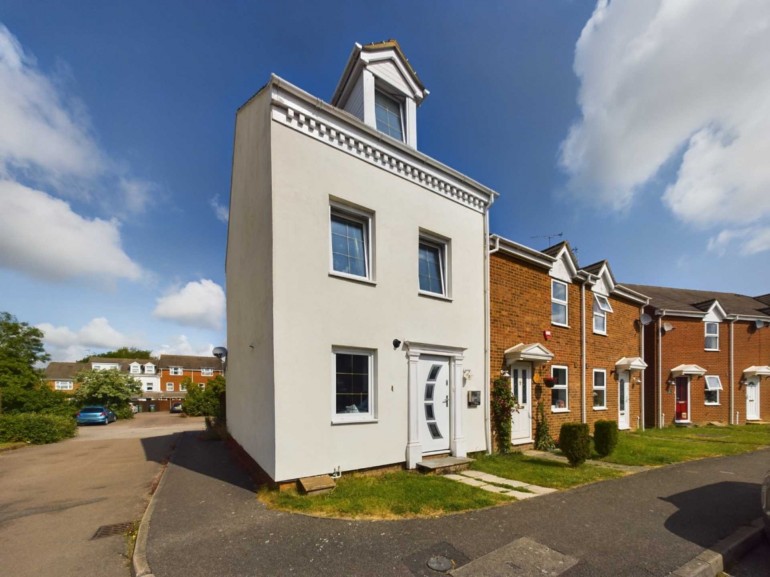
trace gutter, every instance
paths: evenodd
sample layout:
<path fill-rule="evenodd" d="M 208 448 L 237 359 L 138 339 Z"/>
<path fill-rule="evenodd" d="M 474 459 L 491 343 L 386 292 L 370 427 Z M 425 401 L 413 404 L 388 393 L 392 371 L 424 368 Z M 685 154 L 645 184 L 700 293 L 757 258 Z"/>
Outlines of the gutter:
<path fill-rule="evenodd" d="M 646 381 L 645 368 L 640 371 L 641 385 L 640 421 L 640 427 L 643 432 L 645 429 L 646 408 L 645 403 L 646 399 L 645 390 Z M 644 306 L 640 306 L 640 311 L 640 348 L 641 358 L 645 359 L 645 325 L 641 323 L 641 318 L 644 313 Z"/>
<path fill-rule="evenodd" d="M 484 313 L 485 317 L 484 370 L 484 423 L 485 443 L 487 455 L 492 453 L 491 434 L 491 402 L 490 395 L 491 333 L 490 292 L 490 255 L 500 250 L 499 237 L 495 237 L 495 249 L 489 249 L 489 208 L 496 198 L 490 196 L 490 202 L 484 214 Z"/>
<path fill-rule="evenodd" d="M 586 393 L 586 372 L 587 368 L 586 341 L 586 322 L 585 281 L 581 285 L 581 423 L 587 423 Z"/>
<path fill-rule="evenodd" d="M 663 418 L 662 403 L 663 403 L 662 390 L 662 320 L 667 311 L 663 310 L 658 318 L 656 336 L 658 345 L 657 350 L 658 371 L 656 389 L 657 387 L 658 405 L 658 409 L 656 417 L 657 427 L 659 429 L 663 428 Z"/>
<path fill-rule="evenodd" d="M 735 418 L 735 394 L 734 349 L 734 328 L 735 322 L 738 320 L 737 315 L 730 323 L 730 328 L 729 367 L 729 384 L 730 388 L 729 407 L 730 414 L 729 415 L 728 422 L 732 424 L 739 424 Z"/>

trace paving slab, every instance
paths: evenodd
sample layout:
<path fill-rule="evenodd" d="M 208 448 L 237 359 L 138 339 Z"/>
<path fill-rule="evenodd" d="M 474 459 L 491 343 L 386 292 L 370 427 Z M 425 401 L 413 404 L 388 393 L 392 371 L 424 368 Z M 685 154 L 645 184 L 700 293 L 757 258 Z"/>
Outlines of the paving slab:
<path fill-rule="evenodd" d="M 450 572 L 453 577 L 555 577 L 565 572 L 577 564 L 579 560 L 569 555 L 565 555 L 529 538 L 520 538 L 505 546 Z"/>

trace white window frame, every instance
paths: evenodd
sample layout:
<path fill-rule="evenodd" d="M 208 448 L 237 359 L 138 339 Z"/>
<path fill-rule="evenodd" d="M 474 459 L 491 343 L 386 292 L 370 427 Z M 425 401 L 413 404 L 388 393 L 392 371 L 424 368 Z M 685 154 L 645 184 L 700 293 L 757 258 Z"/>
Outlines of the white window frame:
<path fill-rule="evenodd" d="M 55 390 L 62 391 L 66 391 L 73 390 L 74 386 L 72 381 L 63 380 L 57 380 L 54 384 Z"/>
<path fill-rule="evenodd" d="M 150 363 L 147 363 L 144 367 L 145 371 L 144 369 L 145 374 L 155 374 L 155 365 Z"/>
<path fill-rule="evenodd" d="M 145 392 L 152 391 L 154 390 L 154 386 L 152 382 L 148 382 L 144 383 L 144 388 Z"/>
<path fill-rule="evenodd" d="M 720 393 L 723 389 L 719 375 L 705 375 L 704 405 L 713 406 L 720 405 Z M 714 392 L 716 393 L 716 401 L 708 401 L 707 393 Z"/>
<path fill-rule="evenodd" d="M 420 231 L 418 243 L 418 293 L 423 296 L 450 298 L 450 258 L 451 252 L 450 248 L 451 244 L 450 240 L 424 231 Z M 434 292 L 429 290 L 425 290 L 420 287 L 419 261 L 420 245 L 424 245 L 438 249 L 441 286 L 441 292 Z"/>
<path fill-rule="evenodd" d="M 211 368 L 202 368 L 201 371 L 201 376 L 213 376 L 213 374 L 214 370 Z"/>
<path fill-rule="evenodd" d="M 138 363 L 132 363 L 130 366 L 130 373 L 133 374 L 141 374 L 141 365 Z"/>
<path fill-rule="evenodd" d="M 184 371 L 183 367 L 170 367 L 169 370 L 169 374 L 173 376 L 183 376 L 184 372 Z"/>
<path fill-rule="evenodd" d="M 719 351 L 719 323 L 715 322 L 704 322 L 704 350 L 709 351 Z M 712 347 L 709 347 L 709 339 L 715 339 L 716 346 Z M 715 332 L 710 332 L 709 328 L 713 326 L 716 329 Z"/>
<path fill-rule="evenodd" d="M 555 407 L 552 399 L 551 404 L 551 411 L 554 413 L 569 412 L 569 370 L 567 366 L 557 365 L 551 365 L 551 376 L 554 380 L 554 385 L 551 390 L 565 390 L 565 407 Z M 565 384 L 560 384 L 556 383 L 555 371 L 563 369 L 565 377 Z"/>
<path fill-rule="evenodd" d="M 592 390 L 592 402 L 594 410 L 607 410 L 607 372 L 603 369 L 593 369 Z M 594 396 L 598 390 L 603 392 L 603 404 L 597 405 Z M 597 382 L 596 378 L 597 374 L 601 374 L 603 385 L 597 387 Z"/>
<path fill-rule="evenodd" d="M 403 100 L 382 89 L 382 87 L 375 85 L 374 95 L 375 117 L 375 128 L 380 132 L 400 142 L 406 142 L 406 119 L 405 108 Z M 377 121 L 377 101 L 378 95 L 398 106 L 398 119 L 400 124 L 401 134 L 400 138 L 389 133 L 381 129 Z"/>
<path fill-rule="evenodd" d="M 551 323 L 554 325 L 568 327 L 569 325 L 569 287 L 567 283 L 555 279 L 551 279 Z M 554 320 L 553 307 L 554 305 L 563 306 L 565 313 L 565 322 L 563 323 Z M 563 286 L 565 290 L 565 296 L 564 300 L 555 297 L 554 292 L 554 288 L 557 284 Z"/>
<path fill-rule="evenodd" d="M 174 383 L 172 382 L 167 382 L 165 386 L 166 393 L 167 392 L 172 392 L 175 390 Z"/>
<path fill-rule="evenodd" d="M 330 202 L 329 223 L 329 274 L 333 276 L 360 281 L 374 282 L 374 269 L 373 265 L 374 259 L 373 213 L 360 208 L 356 208 L 333 200 Z M 332 221 L 333 216 L 359 223 L 363 225 L 364 252 L 364 261 L 365 275 L 359 275 L 335 270 L 334 265 Z"/>
<path fill-rule="evenodd" d="M 594 294 L 593 305 L 593 332 L 596 334 L 607 335 L 607 313 L 611 313 L 614 312 L 608 299 L 605 295 Z M 596 322 L 600 322 L 601 323 L 598 327 Z"/>
<path fill-rule="evenodd" d="M 375 374 L 376 368 L 376 350 L 333 346 L 331 356 L 331 416 L 332 424 L 344 424 L 376 421 L 376 378 Z M 365 412 L 337 413 L 336 406 L 336 396 L 337 392 L 336 381 L 337 377 L 336 368 L 336 354 L 368 356 L 368 411 Z"/>

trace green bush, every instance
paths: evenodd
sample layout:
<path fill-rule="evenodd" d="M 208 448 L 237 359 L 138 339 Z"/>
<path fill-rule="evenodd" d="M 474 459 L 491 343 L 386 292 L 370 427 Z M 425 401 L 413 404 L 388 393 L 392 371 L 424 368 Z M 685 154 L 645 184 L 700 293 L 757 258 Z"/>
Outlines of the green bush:
<path fill-rule="evenodd" d="M 511 443 L 512 415 L 512 410 L 517 401 L 513 396 L 511 386 L 510 378 L 507 373 L 501 371 L 500 375 L 492 382 L 491 397 L 491 409 L 493 420 L 493 424 L 496 436 L 498 452 L 504 454 L 510 452 Z"/>
<path fill-rule="evenodd" d="M 541 451 L 551 451 L 555 448 L 555 444 L 552 437 L 551 437 L 549 425 L 545 415 L 545 403 L 540 400 L 537 405 L 534 449 Z"/>
<path fill-rule="evenodd" d="M 590 457 L 590 450 L 591 452 L 589 429 L 588 425 L 583 423 L 566 423 L 561 426 L 559 438 L 559 447 L 569 461 L 570 465 L 574 467 L 581 465 Z"/>
<path fill-rule="evenodd" d="M 0 442 L 26 442 L 34 444 L 44 444 L 57 442 L 75 436 L 77 429 L 74 419 L 68 417 L 46 414 L 26 413 L 28 414 L 0 415 Z"/>
<path fill-rule="evenodd" d="M 112 406 L 111 409 L 119 420 L 132 419 L 134 418 L 134 414 L 130 405 L 125 405 L 117 407 Z"/>
<path fill-rule="evenodd" d="M 618 441 L 618 425 L 616 421 L 612 420 L 598 420 L 594 426 L 594 446 L 597 453 L 600 457 L 605 457 L 611 454 L 616 448 Z"/>
<path fill-rule="evenodd" d="M 206 385 L 194 384 L 191 379 L 187 378 L 182 382 L 186 387 L 187 393 L 183 405 L 184 413 L 190 416 L 211 416 L 224 420 L 225 403 L 224 398 L 226 390 L 226 382 L 223 376 L 219 375 L 210 380 Z"/>

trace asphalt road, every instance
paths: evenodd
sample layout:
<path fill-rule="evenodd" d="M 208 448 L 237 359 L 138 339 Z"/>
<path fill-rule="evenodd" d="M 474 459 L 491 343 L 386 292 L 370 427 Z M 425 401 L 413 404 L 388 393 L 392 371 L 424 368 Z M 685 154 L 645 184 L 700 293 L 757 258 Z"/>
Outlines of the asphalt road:
<path fill-rule="evenodd" d="M 105 426 L 80 427 L 76 438 L 52 445 L 36 446 L 0 453 L 0 574 L 9 577 L 127 577 L 130 573 L 127 553 L 127 540 L 124 533 L 93 539 L 99 527 L 139 521 L 146 507 L 152 486 L 181 431 L 203 429 L 202 418 L 184 418 L 166 413 L 145 413 L 130 421 L 121 421 Z"/>

